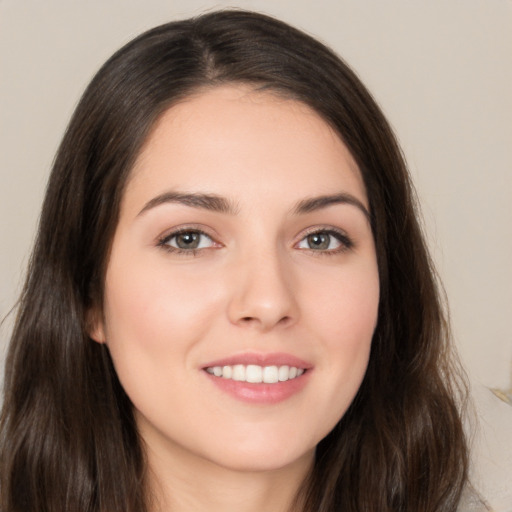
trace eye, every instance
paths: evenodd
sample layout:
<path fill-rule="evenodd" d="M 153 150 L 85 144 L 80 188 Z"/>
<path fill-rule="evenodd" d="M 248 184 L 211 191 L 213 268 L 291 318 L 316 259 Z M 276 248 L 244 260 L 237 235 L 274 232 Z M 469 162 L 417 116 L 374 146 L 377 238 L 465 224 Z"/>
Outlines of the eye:
<path fill-rule="evenodd" d="M 215 243 L 211 237 L 202 231 L 193 229 L 184 229 L 167 235 L 158 242 L 158 245 L 172 252 L 192 252 L 196 250 L 209 248 L 215 246 Z"/>
<path fill-rule="evenodd" d="M 300 240 L 297 246 L 300 249 L 304 249 L 321 252 L 336 253 L 351 248 L 353 244 L 349 238 L 344 234 L 340 232 L 330 229 L 332 230 L 320 230 L 310 233 Z"/>

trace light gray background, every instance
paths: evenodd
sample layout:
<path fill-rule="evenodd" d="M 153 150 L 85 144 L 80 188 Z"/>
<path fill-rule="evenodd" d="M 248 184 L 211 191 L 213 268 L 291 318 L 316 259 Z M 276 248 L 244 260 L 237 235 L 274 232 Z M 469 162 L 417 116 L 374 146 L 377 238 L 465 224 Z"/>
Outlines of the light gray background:
<path fill-rule="evenodd" d="M 512 2 L 508 0 L 348 0 L 303 1 L 295 0 L 265 0 L 222 2 L 203 1 L 55 0 L 38 1 L 0 0 L 0 317 L 5 316 L 16 300 L 33 237 L 48 172 L 56 149 L 74 106 L 93 73 L 113 51 L 142 31 L 162 22 L 195 14 L 212 7 L 237 6 L 271 13 L 308 31 L 333 47 L 352 65 L 377 98 L 398 133 L 416 183 L 422 204 L 430 244 L 449 297 L 455 337 L 472 379 L 491 387 L 511 387 L 512 339 L 512 154 Z M 10 328 L 9 318 L 0 331 L 0 352 L 4 351 Z"/>

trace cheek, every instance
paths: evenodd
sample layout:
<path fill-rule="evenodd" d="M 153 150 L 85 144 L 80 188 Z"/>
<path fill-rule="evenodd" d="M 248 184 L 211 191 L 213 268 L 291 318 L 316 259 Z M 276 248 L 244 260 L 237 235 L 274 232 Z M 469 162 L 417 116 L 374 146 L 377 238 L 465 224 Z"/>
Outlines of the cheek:
<path fill-rule="evenodd" d="M 169 272 L 165 265 L 138 265 L 134 263 L 130 269 L 124 268 L 120 270 L 115 261 L 107 275 L 105 294 L 105 316 L 107 320 L 107 342 L 113 357 L 125 360 L 130 357 L 139 367 L 142 362 L 140 358 L 162 363 L 165 359 L 167 365 L 182 363 L 187 350 L 206 333 L 215 315 L 217 298 L 214 293 L 205 293 L 204 282 L 200 279 L 188 279 L 180 272 Z"/>
<path fill-rule="evenodd" d="M 370 342 L 376 325 L 379 300 L 379 282 L 378 271 L 375 263 L 371 261 L 366 264 L 352 266 L 335 273 L 325 276 L 304 288 L 304 300 L 308 300 L 308 311 L 320 332 L 324 334 L 326 342 L 333 351 L 356 350 L 361 346 L 366 345 Z"/>
<path fill-rule="evenodd" d="M 333 355 L 338 358 L 339 364 L 344 365 L 348 377 L 351 373 L 351 369 L 355 374 L 355 378 L 361 380 L 366 369 L 372 340 L 377 321 L 379 298 L 379 292 L 378 273 L 374 271 L 366 275 L 360 280 L 349 280 L 345 288 L 346 293 L 339 293 L 335 300 L 338 304 L 338 313 L 332 311 L 333 325 L 332 324 L 333 334 L 331 339 Z"/>
<path fill-rule="evenodd" d="M 379 298 L 379 281 L 376 266 L 371 265 L 349 273 L 332 276 L 330 283 L 324 283 L 323 293 L 318 292 L 309 304 L 310 322 L 320 337 L 319 348 L 327 357 L 319 372 L 327 390 L 324 400 L 324 406 L 331 416 L 333 424 L 337 422 L 345 412 L 358 390 L 366 372 L 373 335 L 377 321 Z"/>

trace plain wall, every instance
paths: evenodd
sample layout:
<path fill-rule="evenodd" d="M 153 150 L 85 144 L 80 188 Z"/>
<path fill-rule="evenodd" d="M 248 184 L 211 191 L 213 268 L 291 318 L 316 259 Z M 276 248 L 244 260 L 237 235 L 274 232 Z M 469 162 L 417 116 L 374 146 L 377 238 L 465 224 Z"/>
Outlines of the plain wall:
<path fill-rule="evenodd" d="M 0 318 L 6 315 L 17 298 L 33 238 L 51 161 L 70 115 L 88 80 L 113 51 L 142 31 L 160 23 L 197 14 L 211 7 L 236 6 L 271 13 L 309 32 L 330 45 L 351 64 L 376 97 L 397 132 L 414 177 L 423 208 L 429 242 L 449 298 L 455 338 L 472 379 L 491 387 L 511 387 L 512 341 L 512 149 L 512 2 L 508 0 L 429 0 L 345 1 L 265 0 L 221 2 L 181 0 L 90 0 L 86 1 L 54 0 L 36 1 L 0 0 Z M 0 360 L 10 331 L 12 314 L 0 331 Z"/>

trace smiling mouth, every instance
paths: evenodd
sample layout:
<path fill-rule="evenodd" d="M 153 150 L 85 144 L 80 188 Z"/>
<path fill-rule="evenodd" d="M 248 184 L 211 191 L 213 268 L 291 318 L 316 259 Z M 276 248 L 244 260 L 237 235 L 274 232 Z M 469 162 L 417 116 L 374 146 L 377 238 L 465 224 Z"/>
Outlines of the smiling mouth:
<path fill-rule="evenodd" d="M 242 382 L 272 384 L 289 381 L 297 378 L 304 374 L 306 370 L 303 368 L 285 365 L 279 366 L 267 366 L 251 365 L 235 364 L 237 365 L 214 366 L 205 368 L 206 372 L 216 377 Z"/>

